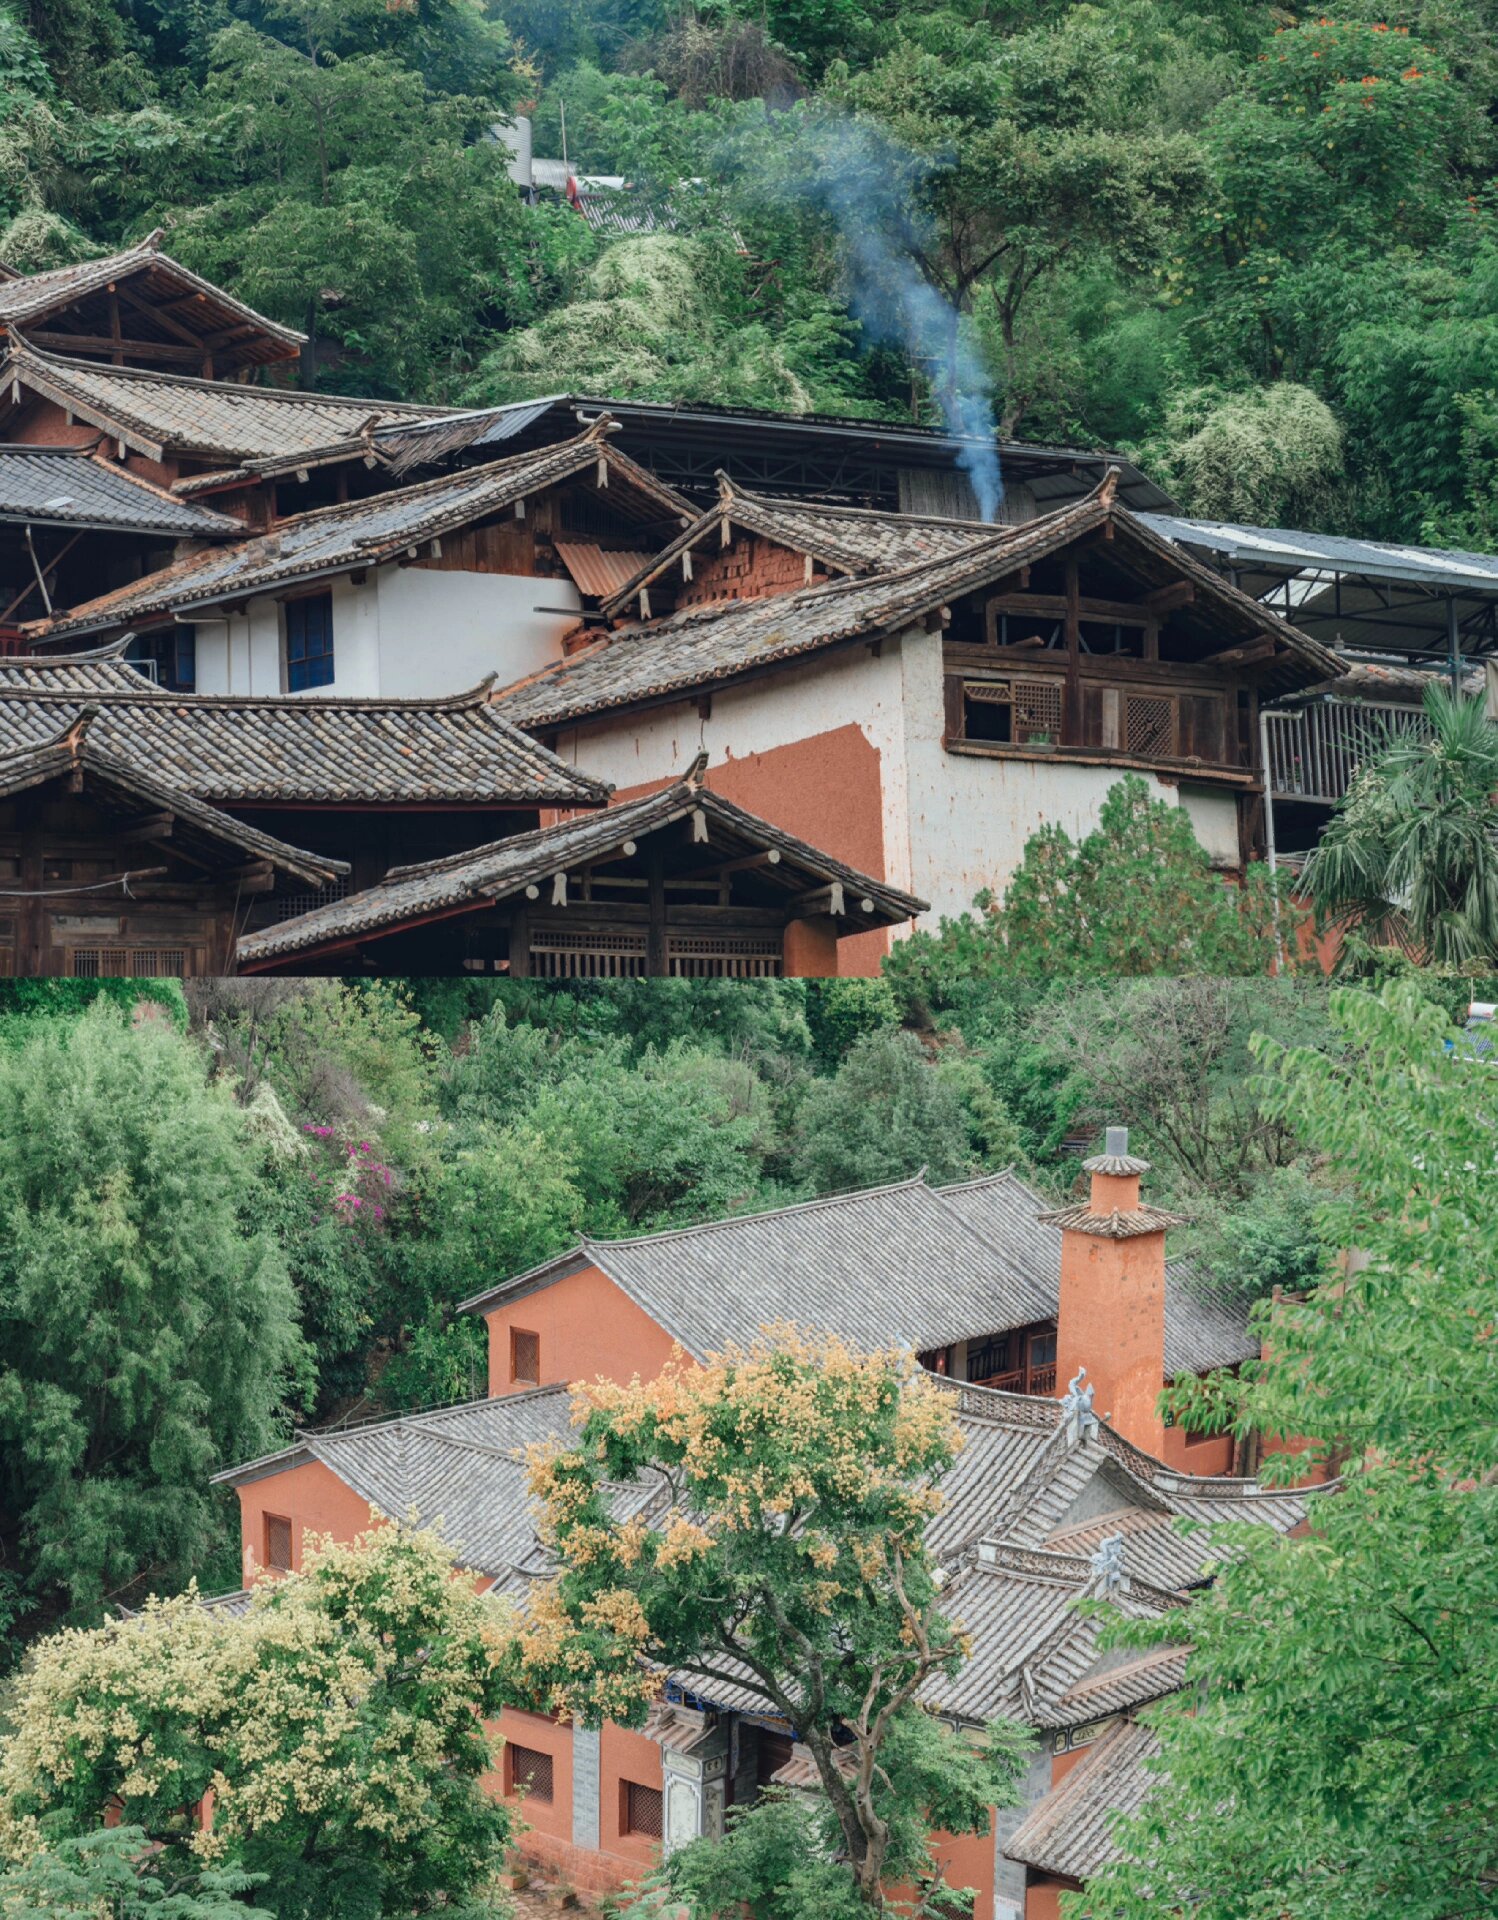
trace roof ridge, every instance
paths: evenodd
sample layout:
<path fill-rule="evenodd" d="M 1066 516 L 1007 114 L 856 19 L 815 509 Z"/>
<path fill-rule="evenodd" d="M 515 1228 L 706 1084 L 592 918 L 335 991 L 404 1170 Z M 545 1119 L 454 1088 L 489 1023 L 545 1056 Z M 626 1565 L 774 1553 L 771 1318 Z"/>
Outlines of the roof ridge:
<path fill-rule="evenodd" d="M 378 884 L 453 870 L 476 863 L 492 852 L 511 852 L 555 835 L 559 829 L 575 823 L 569 819 L 482 844 L 476 847 L 423 862 L 410 863 L 389 869 Z M 686 789 L 684 783 L 678 783 L 615 808 L 576 815 L 577 824 L 585 821 L 591 826 L 611 815 L 622 815 L 632 808 L 644 809 L 647 803 L 661 801 L 664 797 Z"/>
<path fill-rule="evenodd" d="M 859 1199 L 921 1187 L 927 1191 L 924 1167 L 918 1174 L 879 1186 L 853 1189 L 790 1203 L 777 1207 L 754 1210 L 713 1220 L 612 1240 L 593 1239 L 585 1234 L 580 1237 L 578 1246 L 603 1249 L 653 1244 L 740 1225 L 747 1221 L 781 1217 Z"/>
<path fill-rule="evenodd" d="M 343 697 L 312 694 L 203 694 L 170 691 L 140 675 L 140 690 L 127 686 L 97 688 L 32 688 L 5 680 L 5 670 L 17 666 L 71 666 L 91 656 L 0 656 L 0 699 L 37 702 L 62 701 L 75 702 L 85 697 L 108 703 L 157 703 L 197 710 L 225 711 L 243 707 L 257 712 L 272 708 L 324 712 L 410 711 L 414 712 L 493 711 L 495 720 L 509 731 L 518 731 L 488 698 L 496 675 L 492 673 L 474 687 L 455 694 L 425 696 Z M 107 651 L 100 649 L 94 660 L 108 660 Z"/>
<path fill-rule="evenodd" d="M 31 358 L 64 376 L 71 372 L 141 385 L 179 387 L 210 391 L 228 398 L 253 396 L 257 400 L 269 399 L 296 405 L 330 407 L 364 406 L 380 414 L 387 411 L 419 417 L 436 417 L 443 409 L 413 401 L 392 400 L 270 385 L 241 383 L 136 366 L 117 366 L 58 353 L 37 346 L 20 333 L 12 331 L 6 358 Z"/>

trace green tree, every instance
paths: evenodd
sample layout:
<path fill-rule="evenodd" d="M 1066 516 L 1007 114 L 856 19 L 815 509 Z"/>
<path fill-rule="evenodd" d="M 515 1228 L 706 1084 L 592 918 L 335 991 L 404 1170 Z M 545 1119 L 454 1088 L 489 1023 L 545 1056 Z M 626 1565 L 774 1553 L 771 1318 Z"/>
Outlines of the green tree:
<path fill-rule="evenodd" d="M 1241 887 L 1231 887 L 1214 875 L 1185 807 L 1152 798 L 1143 778 L 1130 774 L 1108 791 L 1095 830 L 1076 843 L 1059 824 L 1043 827 L 1032 836 L 1000 903 L 987 890 L 977 895 L 974 911 L 899 943 L 884 965 L 901 996 L 929 1004 L 950 995 L 958 983 L 1011 978 L 1161 974 L 1264 974 L 1274 959 L 1276 914 L 1289 932 L 1290 906 L 1275 893 L 1265 868 L 1251 864 Z"/>
<path fill-rule="evenodd" d="M 1358 772 L 1304 868 L 1301 885 L 1321 924 L 1381 944 L 1394 944 L 1433 964 L 1491 969 L 1498 955 L 1498 730 L 1488 721 L 1484 702 L 1431 684 L 1423 695 L 1427 735 L 1396 735 Z M 1362 945 L 1343 949 L 1355 958 Z"/>
<path fill-rule="evenodd" d="M 808 1091 L 797 1113 L 798 1143 L 793 1164 L 800 1179 L 813 1193 L 829 1193 L 908 1178 L 925 1167 L 934 1181 L 958 1179 L 977 1171 L 981 1157 L 974 1151 L 972 1111 L 962 1097 L 981 1099 L 976 1088 L 965 1081 L 955 1062 L 949 1067 L 932 1064 L 914 1035 L 894 1029 L 877 1030 L 853 1044 L 832 1077 L 817 1081 Z M 997 1146 L 1004 1130 L 993 1118 Z"/>
<path fill-rule="evenodd" d="M 224 1869 L 165 1866 L 152 1849 L 148 1835 L 140 1827 L 119 1827 L 65 1838 L 44 1847 L 25 1860 L 0 1867 L 0 1908 L 10 1920 L 94 1920 L 105 1914 L 112 1920 L 274 1920 L 269 1910 L 244 1902 L 260 1882 L 260 1877 Z"/>
<path fill-rule="evenodd" d="M 1492 1419 L 1492 1273 L 1498 1257 L 1498 1213 L 1491 1198 L 1494 1113 L 1486 1066 L 1451 1040 L 1445 1015 L 1402 982 L 1375 996 L 1345 990 L 1332 998 L 1344 1043 L 1330 1052 L 1262 1045 L 1266 1106 L 1288 1117 L 1334 1175 L 1321 1220 L 1326 1244 L 1352 1253 L 1326 1267 L 1301 1304 L 1284 1301 L 1263 1322 L 1271 1356 L 1241 1374 L 1176 1388 L 1176 1413 L 1192 1425 L 1310 1436 L 1312 1457 L 1341 1466 L 1344 1490 L 1317 1504 L 1312 1532 L 1267 1551 L 1253 1545 L 1167 1631 L 1193 1648 L 1186 1691 L 1155 1714 L 1163 1749 L 1159 1781 L 1144 1812 L 1123 1829 L 1124 1861 L 1095 1880 L 1074 1906 L 1099 1920 L 1136 1920 L 1176 1904 L 1208 1920 L 1259 1914 L 1310 1920 L 1354 1920 L 1397 1910 L 1432 1920 L 1491 1913 L 1498 1866 L 1498 1757 L 1491 1726 L 1498 1667 L 1498 1427 Z M 1269 1456 L 1282 1475 L 1306 1465 L 1304 1456 Z"/>
<path fill-rule="evenodd" d="M 962 1637 L 940 1609 L 939 1584 L 922 1536 L 958 1442 L 950 1404 L 906 1356 L 856 1356 L 835 1340 L 810 1341 L 783 1327 L 745 1352 L 668 1369 L 652 1384 L 598 1382 L 581 1389 L 577 1446 L 535 1460 L 531 1477 L 562 1572 L 536 1599 L 506 1660 L 505 1681 L 515 1700 L 584 1718 L 639 1723 L 666 1672 L 699 1678 L 709 1694 L 728 1674 L 794 1728 L 818 1770 L 846 1880 L 865 1910 L 885 1908 L 885 1881 L 914 1881 L 929 1873 L 929 1830 L 986 1831 L 989 1807 L 1013 1802 L 1026 1737 L 1002 1722 L 974 1745 L 926 1714 L 918 1703 L 924 1681 L 961 1663 Z M 623 1515 L 607 1489 L 662 1475 L 673 1508 L 649 1528 L 632 1502 Z M 741 1884 L 728 1906 L 749 1896 Z"/>
<path fill-rule="evenodd" d="M 450 1551 L 436 1535 L 382 1525 L 353 1543 L 318 1547 L 301 1573 L 261 1583 L 243 1618 L 202 1606 L 195 1591 L 147 1606 L 136 1619 L 40 1642 L 17 1686 L 15 1730 L 0 1751 L 0 1854 L 20 1863 L 50 1836 L 88 1833 L 111 1797 L 160 1852 L 156 1870 L 185 1874 L 202 1862 L 255 1877 L 278 1920 L 399 1920 L 437 1910 L 474 1912 L 496 1875 L 513 1830 L 512 1814 L 484 1785 L 495 1756 L 483 1723 L 500 1711 L 497 1671 L 511 1629 L 506 1606 L 453 1575 Z M 195 1809 L 211 1790 L 212 1821 L 199 1822 Z"/>
<path fill-rule="evenodd" d="M 278 1438 L 282 1405 L 306 1386 L 307 1360 L 283 1257 L 260 1219 L 263 1199 L 242 1117 L 229 1098 L 207 1085 L 194 1045 L 156 1021 L 132 1027 L 118 1010 L 101 1001 L 73 1022 L 39 1023 L 18 1048 L 0 1050 L 0 1551 L 29 1630 L 60 1620 L 95 1621 L 107 1603 L 186 1581 L 224 1539 L 223 1514 L 205 1482 L 218 1466 L 263 1450 Z"/>

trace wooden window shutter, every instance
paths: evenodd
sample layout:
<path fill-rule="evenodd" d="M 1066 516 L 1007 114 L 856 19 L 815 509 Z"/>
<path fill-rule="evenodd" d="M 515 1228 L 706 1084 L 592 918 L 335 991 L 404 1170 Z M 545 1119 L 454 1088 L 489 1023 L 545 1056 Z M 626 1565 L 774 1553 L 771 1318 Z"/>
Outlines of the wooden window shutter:
<path fill-rule="evenodd" d="M 517 1329 L 511 1329 L 511 1378 L 514 1382 L 532 1385 L 540 1385 L 540 1339 L 538 1333 Z"/>
<path fill-rule="evenodd" d="M 624 1826 L 626 1832 L 658 1840 L 663 1836 L 663 1797 L 661 1789 L 627 1781 L 624 1785 Z"/>
<path fill-rule="evenodd" d="M 282 1516 L 265 1515 L 265 1566 L 272 1571 L 287 1572 L 292 1571 L 292 1527 L 290 1519 Z"/>

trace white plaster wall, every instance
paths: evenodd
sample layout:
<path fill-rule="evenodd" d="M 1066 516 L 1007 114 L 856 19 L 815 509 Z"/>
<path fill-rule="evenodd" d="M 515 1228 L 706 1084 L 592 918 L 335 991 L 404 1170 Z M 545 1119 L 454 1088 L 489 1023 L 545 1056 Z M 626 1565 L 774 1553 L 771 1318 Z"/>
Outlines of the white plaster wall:
<path fill-rule="evenodd" d="M 503 685 L 561 657 L 561 635 L 576 623 L 570 615 L 537 615 L 536 605 L 581 608 L 573 582 L 390 566 L 373 571 L 357 586 L 347 576 L 332 580 L 335 680 L 320 692 L 351 698 L 432 697 L 467 691 L 492 671 Z M 277 599 L 265 595 L 251 601 L 246 612 L 223 615 L 218 609 L 198 616 L 197 683 L 199 692 L 266 695 L 284 692 L 281 609 Z"/>
<path fill-rule="evenodd" d="M 910 828 L 914 890 L 932 902 L 933 917 L 967 911 L 977 891 L 987 887 L 1000 895 L 1022 860 L 1026 842 L 1043 824 L 1059 824 L 1075 839 L 1095 829 L 1106 793 L 1123 777 L 1123 769 L 948 753 L 942 745 L 944 722 L 943 677 L 939 636 L 931 635 L 903 647 L 910 784 Z M 1204 788 L 1186 789 L 1145 774 L 1153 797 L 1188 807 L 1194 831 L 1216 863 L 1237 867 L 1237 830 L 1234 797 Z"/>
<path fill-rule="evenodd" d="M 1103 801 L 1122 769 L 951 754 L 942 745 L 944 722 L 941 635 L 913 630 L 876 657 L 862 646 L 811 661 L 805 667 L 714 694 L 708 720 L 684 704 L 617 718 L 604 731 L 584 729 L 562 734 L 557 747 L 562 759 L 623 789 L 681 774 L 704 748 L 713 766 L 856 723 L 881 754 L 886 879 L 932 902 L 923 925 L 964 912 L 982 887 L 1001 892 L 1023 857 L 1025 843 L 1042 824 L 1059 822 L 1074 839 L 1095 829 Z M 1237 824 L 1233 796 L 1204 788 L 1184 788 L 1145 775 L 1154 797 L 1187 807 L 1197 836 L 1217 865 L 1237 866 Z"/>
<path fill-rule="evenodd" d="M 495 672 L 501 686 L 525 676 L 561 657 L 561 638 L 576 622 L 568 615 L 537 614 L 537 605 L 581 609 L 581 600 L 572 581 L 391 566 L 381 570 L 378 582 L 378 687 L 384 697 L 422 697 L 462 692 Z"/>

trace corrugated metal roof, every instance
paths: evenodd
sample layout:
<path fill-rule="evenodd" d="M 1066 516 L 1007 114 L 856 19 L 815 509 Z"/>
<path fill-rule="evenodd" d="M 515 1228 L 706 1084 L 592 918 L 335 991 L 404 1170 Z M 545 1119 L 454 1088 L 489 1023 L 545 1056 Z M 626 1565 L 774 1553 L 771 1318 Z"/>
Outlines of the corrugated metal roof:
<path fill-rule="evenodd" d="M 177 537 L 243 538 L 244 526 L 232 518 L 186 502 L 142 480 L 121 467 L 81 449 L 0 445 L 0 520 L 37 525 L 75 526 Z"/>
<path fill-rule="evenodd" d="M 1304 570 L 1330 570 L 1399 582 L 1487 592 L 1498 598 L 1498 556 L 1467 551 L 1385 543 L 1332 535 L 1198 519 L 1148 512 L 1139 516 L 1159 533 L 1181 544 L 1205 548 L 1232 562 L 1261 565 L 1288 573 Z"/>
<path fill-rule="evenodd" d="M 602 600 L 618 593 L 621 586 L 652 560 L 651 554 L 640 551 L 603 549 L 595 543 L 559 540 L 554 541 L 555 550 L 581 594 Z"/>

